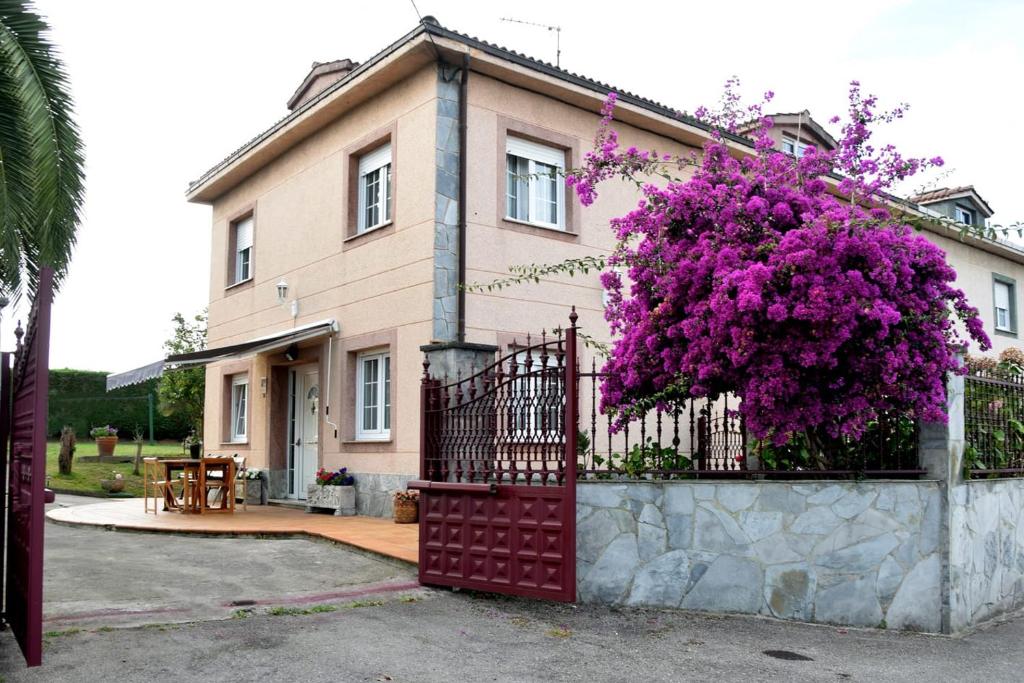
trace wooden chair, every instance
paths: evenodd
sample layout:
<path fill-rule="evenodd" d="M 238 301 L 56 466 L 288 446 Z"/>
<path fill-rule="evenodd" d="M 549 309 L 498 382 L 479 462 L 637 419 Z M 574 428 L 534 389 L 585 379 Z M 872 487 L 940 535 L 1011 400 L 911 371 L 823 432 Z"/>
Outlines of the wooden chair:
<path fill-rule="evenodd" d="M 209 511 L 213 510 L 222 511 L 229 510 L 233 511 L 234 505 L 233 495 L 235 486 L 229 481 L 229 470 L 235 465 L 232 461 L 222 470 L 207 470 L 204 479 L 204 490 L 199 494 L 204 496 L 203 501 L 205 509 Z M 224 458 L 224 456 L 208 454 L 205 459 Z M 215 503 L 220 503 L 220 507 L 215 507 Z M 213 499 L 211 502 L 211 494 Z"/>
<path fill-rule="evenodd" d="M 144 457 L 143 462 L 144 512 L 149 513 L 150 489 L 155 500 L 153 513 L 158 514 L 159 506 L 164 503 L 168 489 L 173 491 L 171 483 L 165 479 L 163 469 L 157 458 L 153 457 Z"/>

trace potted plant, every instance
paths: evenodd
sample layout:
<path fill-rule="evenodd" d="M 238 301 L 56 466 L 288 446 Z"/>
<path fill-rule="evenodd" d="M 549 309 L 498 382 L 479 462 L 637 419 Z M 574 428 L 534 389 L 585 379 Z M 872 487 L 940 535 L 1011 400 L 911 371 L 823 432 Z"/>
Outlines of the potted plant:
<path fill-rule="evenodd" d="M 100 481 L 101 488 L 109 493 L 119 493 L 124 490 L 125 482 L 122 474 L 113 470 L 111 479 L 104 479 Z"/>
<path fill-rule="evenodd" d="M 315 509 L 321 508 L 332 509 L 337 516 L 350 516 L 355 514 L 355 500 L 354 477 L 348 473 L 346 466 L 336 470 L 328 470 L 321 467 L 316 474 L 316 483 L 308 485 L 307 492 L 306 512 L 311 512 Z"/>
<path fill-rule="evenodd" d="M 197 459 L 201 456 L 202 448 L 202 441 L 193 430 L 182 442 L 183 449 L 188 451 L 191 458 Z"/>
<path fill-rule="evenodd" d="M 253 504 L 266 505 L 268 501 L 268 492 L 265 483 L 266 479 L 263 471 L 258 469 L 247 469 L 244 476 L 245 480 L 245 493 L 246 501 Z"/>
<path fill-rule="evenodd" d="M 117 434 L 118 430 L 108 425 L 100 427 L 95 427 L 90 430 L 90 435 L 96 442 L 100 458 L 108 457 L 112 457 L 118 440 Z"/>
<path fill-rule="evenodd" d="M 395 523 L 400 524 L 414 523 L 418 521 L 419 490 L 399 490 L 394 493 L 394 510 L 393 515 Z"/>

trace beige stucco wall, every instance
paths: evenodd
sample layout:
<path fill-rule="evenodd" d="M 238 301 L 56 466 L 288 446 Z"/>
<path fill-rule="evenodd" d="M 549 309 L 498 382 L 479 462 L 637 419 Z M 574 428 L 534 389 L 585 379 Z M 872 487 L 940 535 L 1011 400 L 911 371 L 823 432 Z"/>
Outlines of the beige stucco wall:
<path fill-rule="evenodd" d="M 433 68 L 426 69 L 351 111 L 261 169 L 213 204 L 208 343 L 212 347 L 228 345 L 332 317 L 341 327 L 334 339 L 329 402 L 333 421 L 340 423 L 342 410 L 355 411 L 343 398 L 348 354 L 364 344 L 392 343 L 392 401 L 401 415 L 418 405 L 419 346 L 429 341 L 432 287 L 434 136 L 436 77 Z M 268 450 L 283 443 L 274 444 L 271 394 L 287 387 L 274 386 L 270 363 L 284 358 L 261 355 L 248 360 L 214 363 L 207 368 L 205 450 L 247 454 L 251 467 L 267 468 L 271 460 Z M 394 125 L 395 229 L 380 237 L 368 234 L 345 243 L 345 219 L 348 210 L 347 171 L 351 147 Z M 395 420 L 390 443 L 359 444 L 345 443 L 350 435 L 322 423 L 320 433 L 321 462 L 326 467 L 347 466 L 359 472 L 414 472 L 418 462 L 418 433 L 407 420 Z M 255 209 L 253 283 L 225 289 L 230 220 L 251 207 Z M 224 374 L 247 370 L 250 377 L 250 422 L 247 444 L 226 443 Z M 304 359 L 321 363 L 321 395 L 326 392 L 326 341 L 304 343 Z M 289 285 L 289 297 L 300 301 L 297 319 L 277 301 L 276 284 L 283 277 Z M 266 394 L 260 390 L 263 378 L 270 385 Z"/>

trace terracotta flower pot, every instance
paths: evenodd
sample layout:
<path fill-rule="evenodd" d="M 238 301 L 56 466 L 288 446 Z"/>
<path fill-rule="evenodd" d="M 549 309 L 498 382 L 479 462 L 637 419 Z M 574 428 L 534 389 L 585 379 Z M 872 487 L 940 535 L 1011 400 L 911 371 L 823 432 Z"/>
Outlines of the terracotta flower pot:
<path fill-rule="evenodd" d="M 98 437 L 95 439 L 98 449 L 98 453 L 100 457 L 108 457 L 114 454 L 115 447 L 118 442 L 118 436 L 107 436 L 105 437 Z"/>

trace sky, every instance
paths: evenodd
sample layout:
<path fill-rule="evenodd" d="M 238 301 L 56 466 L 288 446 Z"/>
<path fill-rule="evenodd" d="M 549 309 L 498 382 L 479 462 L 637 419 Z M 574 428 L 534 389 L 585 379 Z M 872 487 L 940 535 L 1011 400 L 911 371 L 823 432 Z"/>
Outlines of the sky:
<path fill-rule="evenodd" d="M 376 0 L 371 3 L 301 0 L 282 2 L 211 0 L 166 3 L 64 0 L 36 0 L 36 7 L 52 25 L 51 37 L 64 56 L 86 151 L 86 199 L 73 262 L 53 308 L 51 366 L 116 372 L 159 360 L 176 311 L 190 316 L 204 309 L 209 297 L 210 207 L 185 202 L 186 184 L 287 113 L 286 102 L 314 62 L 348 57 L 361 63 L 413 28 L 418 18 L 410 0 Z M 724 80 L 736 74 L 751 98 L 768 89 L 775 91 L 774 110 L 809 110 L 820 123 L 844 111 L 848 81 L 857 79 L 884 104 L 911 103 L 907 117 L 879 135 L 912 156 L 943 156 L 947 165 L 938 185 L 973 184 L 996 212 L 993 223 L 1024 220 L 1024 198 L 1012 160 L 1024 158 L 1024 141 L 1014 120 L 1024 108 L 1024 36 L 1024 3 L 1017 1 L 964 2 L 859 0 L 855 2 L 646 2 L 612 3 L 532 1 L 501 3 L 416 0 L 422 15 L 434 15 L 444 26 L 553 62 L 556 36 L 547 29 L 500 21 L 505 18 L 561 27 L 562 67 L 685 111 L 717 101 Z M 25 310 L 7 310 L 0 322 L 0 340 L 11 347 L 13 320 Z"/>

